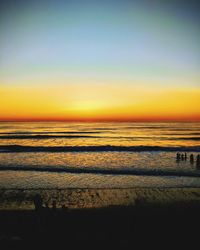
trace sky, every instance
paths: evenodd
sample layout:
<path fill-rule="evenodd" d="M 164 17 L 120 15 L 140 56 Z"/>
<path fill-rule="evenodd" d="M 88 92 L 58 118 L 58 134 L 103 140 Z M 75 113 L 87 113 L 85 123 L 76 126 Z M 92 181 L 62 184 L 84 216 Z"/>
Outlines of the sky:
<path fill-rule="evenodd" d="M 0 121 L 15 120 L 53 120 L 110 121 L 114 120 L 121 121 L 187 121 L 200 120 L 200 5 L 199 1 L 169 0 L 170 1 L 154 0 L 149 1 L 111 0 L 91 1 L 71 0 L 33 0 L 0 0 Z"/>

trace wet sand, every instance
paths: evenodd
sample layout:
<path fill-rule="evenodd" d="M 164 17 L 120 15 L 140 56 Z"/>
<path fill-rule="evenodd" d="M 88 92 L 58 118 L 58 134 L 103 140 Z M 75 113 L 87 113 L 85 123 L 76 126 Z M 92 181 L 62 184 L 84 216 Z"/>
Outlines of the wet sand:
<path fill-rule="evenodd" d="M 40 194 L 42 198 L 44 203 L 48 203 L 50 207 L 52 203 L 55 199 L 58 208 L 64 205 L 70 209 L 95 208 L 114 206 L 134 206 L 139 203 L 148 204 L 172 204 L 175 202 L 200 202 L 200 188 L 122 188 L 124 189 L 117 188 L 113 189 L 100 188 L 96 189 L 90 188 L 89 189 L 85 188 L 80 189 L 78 188 L 69 188 L 67 189 L 0 189 L 0 210 L 30 210 L 34 209 L 33 198 L 36 194 Z"/>

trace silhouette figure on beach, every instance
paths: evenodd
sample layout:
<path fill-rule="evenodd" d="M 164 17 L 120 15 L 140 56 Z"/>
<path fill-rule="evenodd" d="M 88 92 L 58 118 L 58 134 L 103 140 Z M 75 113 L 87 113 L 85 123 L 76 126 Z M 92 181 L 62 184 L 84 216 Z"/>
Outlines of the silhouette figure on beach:
<path fill-rule="evenodd" d="M 190 163 L 193 164 L 194 162 L 194 155 L 192 153 L 190 156 Z"/>
<path fill-rule="evenodd" d="M 179 152 L 178 154 L 177 152 L 176 157 L 177 162 L 179 162 L 181 158 L 181 154 Z"/>
<path fill-rule="evenodd" d="M 182 153 L 183 154 L 178 153 L 177 152 L 176 157 L 177 162 L 183 161 L 187 161 L 187 155 L 185 152 L 184 154 Z"/>
<path fill-rule="evenodd" d="M 37 194 L 36 194 L 33 199 L 35 208 L 36 211 L 40 211 L 42 208 L 43 199 L 42 199 L 41 195 Z"/>
<path fill-rule="evenodd" d="M 184 158 L 186 162 L 187 159 L 187 153 L 185 153 Z"/>
<path fill-rule="evenodd" d="M 180 161 L 187 161 L 187 153 L 177 153 L 176 156 L 176 160 L 178 164 Z M 196 168 L 199 169 L 200 169 L 200 154 L 198 154 L 196 158 Z M 191 153 L 189 157 L 190 161 L 190 164 L 194 164 L 195 160 L 193 153 L 192 155 Z"/>

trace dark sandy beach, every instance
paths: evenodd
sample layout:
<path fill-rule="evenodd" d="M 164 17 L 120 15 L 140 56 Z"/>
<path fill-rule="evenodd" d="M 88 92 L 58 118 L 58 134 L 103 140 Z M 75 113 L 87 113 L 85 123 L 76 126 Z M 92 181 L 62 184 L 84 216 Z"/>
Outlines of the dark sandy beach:
<path fill-rule="evenodd" d="M 106 207 L 115 206 L 134 206 L 139 203 L 148 204 L 171 205 L 175 202 L 180 202 L 189 203 L 193 202 L 200 203 L 200 188 L 191 188 L 187 187 L 173 188 L 143 188 L 137 187 L 139 188 L 77 188 L 55 189 L 50 188 L 48 189 L 0 189 L 0 210 L 33 210 L 34 206 L 33 199 L 36 194 L 40 194 L 43 200 L 43 204 L 48 203 L 50 207 L 55 199 L 58 208 L 60 208 L 64 205 L 70 209 L 102 208 Z"/>
<path fill-rule="evenodd" d="M 67 246 L 77 247 L 80 245 L 83 247 L 90 247 L 94 249 L 105 247 L 115 247 L 119 246 L 125 249 L 132 249 L 136 246 L 140 247 L 144 246 L 171 247 L 171 245 L 176 243 L 182 246 L 187 244 L 191 247 L 197 242 L 199 237 L 200 207 L 200 188 L 165 188 L 161 189 L 157 188 L 135 188 L 133 189 L 91 189 L 55 190 L 1 190 L 0 211 L 0 219 L 1 223 L 0 232 L 0 243 L 8 246 L 13 245 L 31 245 L 36 247 L 56 245 L 57 247 L 64 243 Z M 49 201 L 49 209 L 44 207 L 38 211 L 34 210 L 33 198 L 36 193 L 42 196 L 44 203 Z M 52 209 L 51 200 L 56 200 L 56 209 Z M 101 197 L 101 202 L 94 201 L 99 199 L 96 197 Z M 84 205 L 84 202 L 91 205 Z M 61 206 L 65 205 L 64 209 Z M 89 196 L 91 200 L 89 203 Z"/>

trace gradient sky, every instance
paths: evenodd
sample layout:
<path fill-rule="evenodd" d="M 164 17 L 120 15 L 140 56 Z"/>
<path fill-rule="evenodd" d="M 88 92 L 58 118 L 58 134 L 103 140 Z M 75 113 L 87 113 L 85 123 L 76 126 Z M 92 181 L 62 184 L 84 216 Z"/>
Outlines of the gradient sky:
<path fill-rule="evenodd" d="M 189 120 L 200 120 L 200 6 L 199 1 L 174 1 L 144 0 L 132 1 L 128 0 L 102 1 L 51 0 L 47 1 L 13 0 L 0 1 L 0 120 Z"/>

